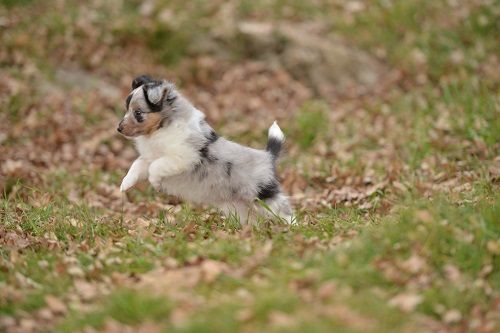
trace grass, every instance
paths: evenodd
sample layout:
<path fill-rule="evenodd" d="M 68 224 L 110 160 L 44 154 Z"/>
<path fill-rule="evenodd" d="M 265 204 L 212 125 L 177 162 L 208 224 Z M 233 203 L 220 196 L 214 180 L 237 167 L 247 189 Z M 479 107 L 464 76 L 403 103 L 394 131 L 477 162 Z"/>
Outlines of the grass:
<path fill-rule="evenodd" d="M 82 325 L 100 326 L 105 318 L 111 317 L 125 324 L 137 324 L 161 314 L 157 320 L 167 323 L 168 330 L 184 332 L 197 331 L 210 332 L 242 329 L 246 327 L 262 328 L 267 327 L 269 318 L 276 311 L 300 318 L 309 311 L 308 307 L 348 304 L 357 311 L 362 318 L 386 318 L 387 321 L 379 319 L 372 329 L 380 331 L 403 327 L 412 320 L 410 315 L 388 306 L 387 300 L 406 289 L 401 284 L 428 278 L 427 282 L 408 288 L 415 289 L 424 296 L 416 312 L 439 319 L 444 309 L 455 309 L 466 315 L 474 305 L 480 305 L 482 311 L 486 311 L 492 299 L 484 285 L 472 282 L 482 280 L 493 289 L 498 288 L 499 272 L 493 271 L 483 277 L 481 271 L 488 265 L 498 266 L 498 256 L 485 250 L 487 242 L 498 240 L 499 227 L 496 217 L 500 208 L 497 197 L 494 204 L 485 203 L 476 207 L 470 204 L 459 207 L 450 204 L 443 198 L 432 204 L 424 201 L 413 202 L 398 214 L 385 219 L 378 224 L 361 228 L 359 236 L 327 251 L 316 245 L 304 252 L 308 240 L 321 237 L 326 241 L 331 240 L 316 226 L 299 226 L 300 233 L 293 230 L 274 235 L 272 255 L 256 271 L 266 282 L 221 277 L 209 286 L 199 285 L 196 292 L 209 300 L 205 310 L 192 314 L 187 326 L 177 327 L 169 323 L 167 300 L 161 302 L 137 292 L 120 291 L 106 299 L 97 312 L 82 316 L 76 313 L 63 324 L 62 331 L 69 331 Z M 246 244 L 233 245 L 229 251 L 218 239 L 203 244 L 203 251 L 198 253 L 196 247 L 188 248 L 188 256 L 201 255 L 230 263 L 236 267 L 238 263 L 226 257 L 241 258 L 250 255 L 242 249 Z M 325 304 L 315 305 L 316 299 L 304 300 L 301 294 L 290 293 L 290 287 L 297 283 L 306 285 L 309 290 L 316 290 L 326 281 L 335 281 L 336 287 L 335 297 L 328 297 Z M 335 318 L 318 316 L 298 322 L 297 331 L 306 327 L 319 330 L 328 327 L 336 327 Z M 252 297 L 248 310 L 253 316 L 249 324 L 235 319 L 243 304 L 235 299 L 240 290 L 247 290 Z M 425 266 L 416 270 L 403 264 L 413 255 L 417 255 L 424 260 Z M 457 281 L 449 281 L 445 271 L 446 265 L 455 267 L 461 273 Z M 383 262 L 399 271 L 396 275 L 389 275 L 376 268 Z M 304 235 L 305 239 L 299 242 L 293 240 L 298 235 Z M 303 267 L 295 268 L 293 262 L 300 262 Z M 255 231 L 257 240 L 260 230 Z"/>
<path fill-rule="evenodd" d="M 219 4 L 204 2 L 154 3 L 152 11 L 137 1 L 82 5 L 62 1 L 57 11 L 42 3 L 1 1 L 0 17 L 8 17 L 1 35 L 0 69 L 5 77 L 5 90 L 0 91 L 0 101 L 5 111 L 0 116 L 0 190 L 0 331 L 34 323 L 38 331 L 76 332 L 92 327 L 103 332 L 121 324 L 121 329 L 179 332 L 384 332 L 477 331 L 498 328 L 498 301 L 500 286 L 500 199 L 498 190 L 499 122 L 500 113 L 497 77 L 492 69 L 498 66 L 498 6 L 485 0 L 454 7 L 453 2 L 412 0 L 402 2 L 362 1 L 360 10 L 339 2 L 231 1 L 226 9 L 236 21 L 251 20 L 276 23 L 320 22 L 328 34 L 340 35 L 349 45 L 375 56 L 400 77 L 388 87 L 360 97 L 341 96 L 332 101 L 315 95 L 278 118 L 287 135 L 288 152 L 278 170 L 288 191 L 292 192 L 299 223 L 287 227 L 271 219 L 243 228 L 235 217 L 222 218 L 213 208 L 185 205 L 142 184 L 123 197 L 116 188 L 135 155 L 129 143 L 108 133 L 121 115 L 120 101 L 101 92 L 105 86 L 80 90 L 57 83 L 57 68 L 78 68 L 128 91 L 129 78 L 138 73 L 156 71 L 177 77 L 194 98 L 231 114 L 231 122 L 216 114 L 221 133 L 237 124 L 232 140 L 261 144 L 266 129 L 257 121 L 261 114 L 243 113 L 248 94 L 212 102 L 219 85 L 235 66 L 244 74 L 247 64 L 260 61 L 241 47 L 238 34 L 217 35 L 213 41 L 232 57 L 218 59 L 218 53 L 196 54 L 194 44 L 223 23 Z M 47 297 L 55 297 L 66 305 L 65 311 L 52 310 Z M 209 70 L 198 63 L 215 58 Z M 284 83 L 269 80 L 267 88 Z"/>
<path fill-rule="evenodd" d="M 73 332 L 82 325 L 88 325 L 99 328 L 102 327 L 106 319 L 111 318 L 123 323 L 134 325 L 146 320 L 154 320 L 161 321 L 168 317 L 171 311 L 171 307 L 165 299 L 146 294 L 135 292 L 131 290 L 123 290 L 110 296 L 102 306 L 103 310 L 94 312 L 88 315 L 84 320 L 69 322 L 61 327 L 61 332 Z"/>
<path fill-rule="evenodd" d="M 302 106 L 302 108 L 298 111 L 294 120 L 292 123 L 296 124 L 295 128 L 292 135 L 293 139 L 303 150 L 311 147 L 316 139 L 320 139 L 323 134 L 327 131 L 328 123 L 327 116 L 328 108 L 324 103 L 316 101 L 311 101 Z"/>

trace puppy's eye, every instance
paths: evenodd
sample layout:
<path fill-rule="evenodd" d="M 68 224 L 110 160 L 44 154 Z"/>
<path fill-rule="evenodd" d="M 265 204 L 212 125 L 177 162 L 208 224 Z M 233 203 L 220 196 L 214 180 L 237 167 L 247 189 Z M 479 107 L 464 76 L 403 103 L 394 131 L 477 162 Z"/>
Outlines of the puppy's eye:
<path fill-rule="evenodd" d="M 136 110 L 134 111 L 134 115 L 135 119 L 139 122 L 141 122 L 145 119 L 143 119 L 142 111 L 140 110 Z"/>

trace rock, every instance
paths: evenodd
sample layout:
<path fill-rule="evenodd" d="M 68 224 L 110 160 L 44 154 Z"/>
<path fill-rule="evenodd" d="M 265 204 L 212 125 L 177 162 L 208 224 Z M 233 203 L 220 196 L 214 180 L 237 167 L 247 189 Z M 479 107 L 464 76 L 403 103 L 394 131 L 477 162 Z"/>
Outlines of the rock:
<path fill-rule="evenodd" d="M 245 47 L 245 51 L 253 55 L 271 55 L 279 52 L 279 42 L 276 38 L 276 28 L 270 23 L 251 22 L 245 21 L 247 22 L 241 22 L 238 26 L 238 33 L 243 42 L 243 46 Z"/>
<path fill-rule="evenodd" d="M 282 26 L 280 33 L 288 41 L 282 56 L 284 66 L 296 77 L 302 77 L 308 80 L 313 89 L 319 94 L 326 97 L 335 92 L 342 92 L 354 85 L 359 85 L 366 89 L 372 88 L 379 80 L 383 73 L 382 65 L 366 53 L 347 46 L 340 39 L 324 37 L 319 34 L 314 34 L 299 26 Z"/>
<path fill-rule="evenodd" d="M 61 94 L 67 90 L 75 90 L 85 92 L 94 91 L 94 90 L 98 91 L 99 95 L 111 100 L 118 100 L 122 97 L 122 93 L 115 85 L 108 82 L 103 78 L 93 74 L 80 68 L 58 68 L 55 73 L 53 82 L 45 81 L 40 82 L 40 88 L 42 92 L 52 94 Z"/>
<path fill-rule="evenodd" d="M 284 23 L 273 25 L 269 23 L 247 22 L 239 23 L 237 34 L 245 50 L 249 55 L 264 59 L 272 65 L 280 65 L 286 68 L 295 78 L 306 82 L 319 95 L 327 98 L 333 95 L 346 93 L 353 88 L 357 89 L 358 93 L 365 93 L 374 87 L 388 70 L 381 63 L 367 53 L 358 49 L 349 46 L 339 38 L 327 35 L 325 28 L 317 24 L 290 24 Z"/>
<path fill-rule="evenodd" d="M 230 5 L 221 7 L 217 15 L 219 24 L 213 27 L 208 34 L 194 36 L 188 48 L 188 53 L 192 56 L 202 55 L 211 56 L 220 59 L 231 59 L 231 54 L 237 53 L 253 59 L 261 60 L 270 68 L 283 68 L 296 79 L 309 86 L 318 95 L 328 99 L 336 95 L 347 94 L 354 95 L 365 94 L 374 88 L 385 74 L 389 72 L 383 64 L 367 52 L 351 46 L 344 40 L 331 34 L 328 26 L 323 23 L 274 23 L 254 21 L 247 21 L 237 22 L 234 18 L 236 14 L 235 9 Z"/>

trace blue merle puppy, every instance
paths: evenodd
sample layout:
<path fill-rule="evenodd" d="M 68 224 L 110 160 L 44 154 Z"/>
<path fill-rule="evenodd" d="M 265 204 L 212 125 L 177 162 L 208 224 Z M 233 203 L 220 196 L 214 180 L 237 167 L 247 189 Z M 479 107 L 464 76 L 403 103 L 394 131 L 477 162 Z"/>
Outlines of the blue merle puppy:
<path fill-rule="evenodd" d="M 255 214 L 263 216 L 275 215 L 280 217 L 289 223 L 293 223 L 292 210 L 287 198 L 282 192 L 276 173 L 276 163 L 284 142 L 284 135 L 275 121 L 269 129 L 267 147 L 264 151 L 243 146 L 219 136 L 205 120 L 205 115 L 195 107 L 177 91 L 173 84 L 164 80 L 155 80 L 148 76 L 140 76 L 132 81 L 132 91 L 126 100 L 126 114 L 120 122 L 117 130 L 126 137 L 134 140 L 140 156 L 134 161 L 122 182 L 120 190 L 124 193 L 139 181 L 147 179 L 155 189 L 174 195 L 193 203 L 216 205 L 226 214 L 236 214 L 243 225 Z M 255 205 L 257 199 L 263 201 L 266 205 Z"/>

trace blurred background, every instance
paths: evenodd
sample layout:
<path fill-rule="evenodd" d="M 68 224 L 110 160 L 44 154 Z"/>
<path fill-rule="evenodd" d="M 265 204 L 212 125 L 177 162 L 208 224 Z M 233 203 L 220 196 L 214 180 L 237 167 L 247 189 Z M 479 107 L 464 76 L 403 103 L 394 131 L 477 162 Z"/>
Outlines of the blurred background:
<path fill-rule="evenodd" d="M 146 183 L 122 197 L 117 188 L 136 154 L 132 144 L 116 133 L 133 77 L 143 74 L 170 80 L 202 111 L 219 134 L 255 148 L 265 147 L 268 126 L 276 119 L 287 136 L 287 150 L 278 171 L 304 227 L 281 234 L 273 248 L 275 258 L 305 260 L 286 268 L 254 260 L 258 277 L 240 277 L 244 287 L 264 297 L 260 309 L 228 317 L 251 329 L 289 327 L 295 315 L 283 302 L 308 308 L 318 331 L 333 327 L 367 331 L 399 331 L 405 324 L 439 330 L 491 328 L 488 317 L 499 304 L 497 289 L 488 282 L 498 268 L 498 224 L 493 217 L 498 211 L 498 185 L 500 174 L 499 41 L 500 5 L 494 0 L 317 0 L 141 1 L 109 0 L 69 1 L 0 0 L 0 183 L 2 224 L 0 228 L 2 262 L 0 268 L 2 328 L 24 331 L 53 328 L 53 319 L 68 314 L 68 308 L 81 309 L 113 290 L 110 286 L 130 283 L 143 273 L 159 267 L 197 267 L 217 276 L 246 256 L 266 257 L 271 251 L 265 240 L 277 231 L 241 231 L 209 209 L 184 205 L 177 199 L 156 194 Z M 364 242 L 381 244 L 349 255 L 327 252 L 346 241 L 357 240 L 365 227 L 409 218 L 414 213 L 400 214 L 404 208 L 416 213 L 415 222 L 424 223 L 442 218 L 485 221 L 497 231 L 472 231 L 468 222 L 458 228 L 456 239 L 449 240 L 449 257 L 432 257 L 448 250 L 437 239 L 428 241 L 426 228 L 397 229 L 386 242 L 364 237 Z M 137 324 L 150 314 L 132 310 L 145 304 L 160 314 L 171 311 L 127 293 L 112 297 L 99 320 L 68 318 L 66 332 L 88 325 L 100 328 L 107 315 L 122 323 Z M 372 299 L 368 286 L 379 283 L 377 296 L 385 301 L 361 307 L 347 290 L 340 293 L 354 306 L 326 311 L 308 306 L 311 300 L 301 294 L 333 277 L 336 285 L 323 285 L 321 299 L 329 299 L 338 284 L 360 291 L 360 299 Z M 438 287 L 452 282 L 470 284 L 477 279 L 483 281 L 481 292 L 472 292 L 460 309 L 462 291 Z M 423 272 L 439 271 L 445 263 L 454 263 L 431 285 L 409 279 Z M 256 248 L 216 243 L 220 236 L 246 239 Z M 201 329 L 220 331 L 241 326 L 218 326 L 200 314 Z M 257 281 L 268 278 L 275 282 L 276 299 L 268 300 L 266 289 Z M 369 318 L 385 315 L 394 319 L 379 323 L 349 313 L 353 308 Z M 340 268 L 310 275 L 305 267 L 330 267 Z M 182 308 L 186 312 L 206 306 L 199 299 Z M 442 223 L 434 235 L 454 235 Z M 411 262 L 399 266 L 387 258 L 397 257 Z M 115 252 L 122 262 L 106 261 L 107 254 Z M 461 251 L 478 257 L 450 259 Z M 299 298 L 285 302 L 277 301 L 284 294 Z M 461 243 L 467 233 L 475 235 L 466 246 Z M 409 271 L 407 278 L 394 277 L 406 267 Z M 402 311 L 394 314 L 385 299 Z M 203 243 L 206 237 L 217 240 L 211 246 Z M 352 271 L 343 266 L 347 260 L 355 265 Z M 48 266 L 58 277 L 43 274 Z M 441 211 L 429 198 L 443 202 Z M 302 247 L 289 249 L 291 239 Z M 413 292 L 399 295 L 410 284 Z M 427 317 L 424 327 L 415 317 Z M 312 247 L 321 260 L 306 251 Z M 216 262 L 204 266 L 207 256 Z M 290 289 L 280 290 L 282 279 Z M 182 322 L 181 312 L 172 320 Z M 412 243 L 410 248 L 393 245 Z M 281 313 L 268 314 L 277 307 Z M 174 257 L 176 264 L 164 260 Z"/>
<path fill-rule="evenodd" d="M 328 159 L 344 160 L 356 168 L 371 168 L 378 163 L 396 169 L 409 162 L 416 166 L 434 149 L 454 150 L 458 145 L 488 156 L 487 147 L 498 142 L 497 94 L 498 82 L 498 7 L 491 1 L 281 1 L 46 1 L 1 1 L 1 93 L 2 188 L 8 192 L 13 179 L 27 179 L 30 183 L 43 176 L 45 170 L 63 169 L 71 173 L 87 169 L 123 173 L 135 154 L 130 144 L 115 134 L 116 123 L 124 113 L 124 101 L 134 77 L 144 73 L 174 81 L 222 134 L 257 147 L 265 146 L 265 129 L 277 118 L 289 138 L 289 157 L 302 156 L 292 169 L 313 175 L 324 175 L 340 165 L 328 163 Z"/>

